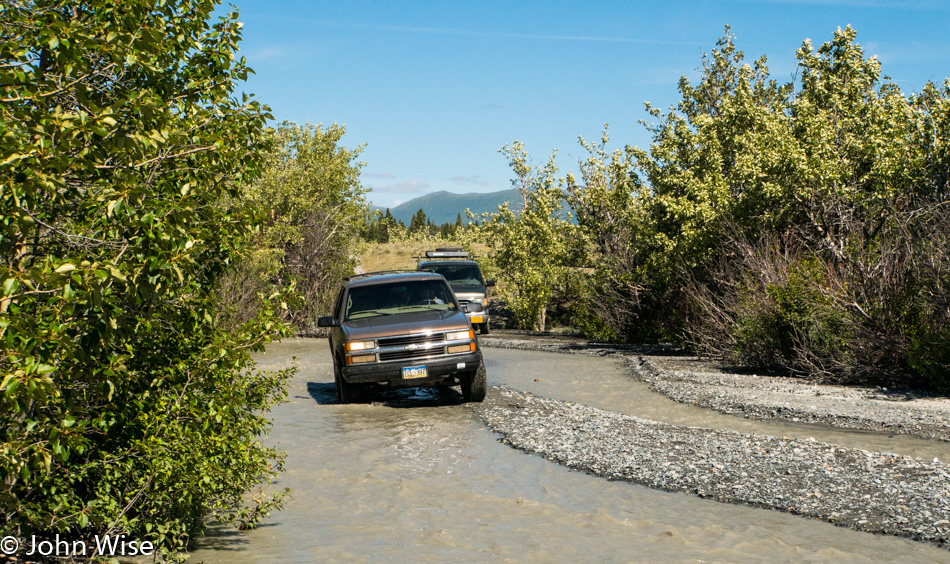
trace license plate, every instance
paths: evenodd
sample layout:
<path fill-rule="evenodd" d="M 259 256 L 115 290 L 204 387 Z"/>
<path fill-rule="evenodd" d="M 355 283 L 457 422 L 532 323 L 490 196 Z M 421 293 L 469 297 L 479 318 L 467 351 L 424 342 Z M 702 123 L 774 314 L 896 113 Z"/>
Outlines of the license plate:
<path fill-rule="evenodd" d="M 402 375 L 403 379 L 409 379 L 426 378 L 428 374 L 426 366 L 415 366 L 413 367 L 408 367 L 402 368 Z"/>
<path fill-rule="evenodd" d="M 474 317 L 470 318 L 471 323 L 480 323 L 483 321 L 483 317 Z"/>

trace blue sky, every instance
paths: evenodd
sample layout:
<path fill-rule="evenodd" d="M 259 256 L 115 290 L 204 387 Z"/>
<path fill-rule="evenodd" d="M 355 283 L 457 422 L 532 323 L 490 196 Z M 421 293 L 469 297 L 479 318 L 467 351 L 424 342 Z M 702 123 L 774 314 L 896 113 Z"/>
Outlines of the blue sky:
<path fill-rule="evenodd" d="M 562 172 L 573 169 L 583 153 L 576 138 L 599 139 L 604 123 L 610 123 L 611 146 L 649 146 L 650 138 L 638 120 L 647 119 L 644 101 L 665 109 L 678 101 L 676 87 L 680 76 L 696 77 L 702 54 L 711 51 L 728 23 L 748 62 L 766 54 L 772 76 L 781 81 L 790 80 L 795 69 L 794 53 L 808 37 L 816 46 L 831 39 L 834 29 L 852 24 L 867 55 L 877 55 L 884 71 L 907 93 L 918 91 L 929 79 L 941 83 L 950 73 L 950 2 L 924 0 L 589 2 L 491 1 L 383 2 L 232 0 L 240 10 L 245 33 L 241 51 L 257 74 L 240 87 L 271 107 L 275 120 L 346 125 L 345 146 L 365 145 L 362 181 L 373 203 L 387 207 L 433 191 L 488 192 L 511 188 L 511 172 L 499 148 L 517 139 L 524 142 L 533 162 L 541 164 L 556 147 Z"/>

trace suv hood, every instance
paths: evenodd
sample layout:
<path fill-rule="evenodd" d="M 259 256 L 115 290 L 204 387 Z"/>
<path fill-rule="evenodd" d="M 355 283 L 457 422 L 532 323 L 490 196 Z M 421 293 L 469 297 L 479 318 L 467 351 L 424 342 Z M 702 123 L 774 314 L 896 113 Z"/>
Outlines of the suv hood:
<path fill-rule="evenodd" d="M 433 311 L 382 315 L 343 322 L 342 327 L 348 339 L 365 340 L 416 333 L 422 333 L 455 330 L 461 330 L 469 328 L 469 323 L 464 313 L 457 310 L 451 311 Z"/>

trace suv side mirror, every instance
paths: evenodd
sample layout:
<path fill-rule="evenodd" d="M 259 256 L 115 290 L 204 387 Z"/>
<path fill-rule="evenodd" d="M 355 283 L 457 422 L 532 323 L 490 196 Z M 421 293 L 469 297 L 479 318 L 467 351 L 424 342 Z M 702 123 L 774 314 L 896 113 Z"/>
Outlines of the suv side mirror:
<path fill-rule="evenodd" d="M 335 327 L 340 325 L 339 321 L 335 317 L 331 316 L 324 316 L 318 318 L 318 324 L 317 322 L 318 327 Z"/>
<path fill-rule="evenodd" d="M 495 280 L 491 279 L 485 281 L 486 288 L 487 287 L 494 287 L 495 285 Z"/>

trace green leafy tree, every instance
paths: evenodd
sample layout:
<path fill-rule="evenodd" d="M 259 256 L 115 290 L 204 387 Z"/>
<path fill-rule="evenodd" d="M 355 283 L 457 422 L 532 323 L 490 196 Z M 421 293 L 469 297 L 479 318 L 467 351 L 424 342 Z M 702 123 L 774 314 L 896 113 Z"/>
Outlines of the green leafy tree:
<path fill-rule="evenodd" d="M 929 83 L 920 95 L 908 97 L 882 77 L 878 60 L 865 57 L 852 28 L 845 28 L 815 50 L 807 40 L 798 53 L 801 85 L 779 85 L 769 78 L 764 58 L 747 66 L 728 32 L 704 64 L 704 74 L 695 85 L 681 80 L 679 108 L 664 115 L 651 108 L 659 123 L 651 128 L 655 139 L 650 152 L 639 152 L 637 166 L 652 191 L 649 222 L 669 267 L 671 288 L 679 289 L 679 298 L 668 301 L 673 308 L 693 311 L 686 317 L 691 342 L 740 362 L 780 367 L 828 378 L 903 383 L 939 382 L 950 361 L 946 289 L 946 223 L 939 219 L 947 198 L 946 92 Z"/>
<path fill-rule="evenodd" d="M 175 552 L 201 530 L 207 514 L 252 523 L 280 500 L 257 496 L 258 504 L 246 509 L 243 496 L 281 468 L 281 455 L 259 441 L 269 426 L 264 413 L 283 396 L 287 371 L 273 374 L 256 371 L 248 355 L 285 330 L 274 314 L 281 296 L 272 296 L 256 317 L 228 332 L 217 326 L 214 286 L 256 218 L 242 203 L 239 190 L 261 170 L 267 109 L 247 97 L 233 96 L 235 82 L 245 79 L 249 70 L 234 54 L 241 34 L 236 12 L 209 23 L 215 1 L 92 0 L 81 3 L 51 0 L 11 1 L 0 9 L 0 342 L 0 535 L 77 536 L 123 532 Z"/>
<path fill-rule="evenodd" d="M 294 287 L 301 299 L 285 310 L 282 317 L 304 331 L 314 327 L 316 318 L 328 311 L 333 292 L 340 279 L 352 273 L 356 263 L 356 246 L 369 210 L 359 176 L 363 164 L 357 160 L 363 148 L 349 149 L 341 144 L 346 129 L 337 123 L 327 127 L 284 122 L 275 130 L 272 149 L 265 154 L 261 177 L 246 187 L 243 196 L 247 204 L 265 211 L 260 231 L 252 239 L 253 250 L 237 265 L 235 274 L 250 271 L 256 273 L 243 286 L 231 283 L 232 303 L 250 303 L 241 295 L 254 294 L 268 286 L 264 281 L 271 281 L 272 291 Z M 247 318 L 251 310 L 239 315 L 238 320 Z"/>
<path fill-rule="evenodd" d="M 704 55 L 700 79 L 679 81 L 680 102 L 665 113 L 647 104 L 655 123 L 646 125 L 654 138 L 649 151 L 628 147 L 608 153 L 606 132 L 599 145 L 580 140 L 590 156 L 580 162 L 581 180 L 567 175 L 568 200 L 576 214 L 582 236 L 573 238 L 590 268 L 588 307 L 610 332 L 629 339 L 684 338 L 698 348 L 750 366 L 781 368 L 828 379 L 945 386 L 950 360 L 949 223 L 945 211 L 949 194 L 950 80 L 940 87 L 928 83 L 919 94 L 906 96 L 883 76 L 877 59 L 865 57 L 852 28 L 841 29 L 816 49 L 807 40 L 798 52 L 800 82 L 781 84 L 770 78 L 764 57 L 748 65 L 728 29 L 710 55 Z"/>
<path fill-rule="evenodd" d="M 484 214 L 478 235 L 494 250 L 486 261 L 488 269 L 502 281 L 501 292 L 513 312 L 519 327 L 544 331 L 546 326 L 546 311 L 553 292 L 562 283 L 572 256 L 570 243 L 575 227 L 560 213 L 563 196 L 563 179 L 558 178 L 553 154 L 543 167 L 537 168 L 530 165 L 522 143 L 517 141 L 502 148 L 516 176 L 511 182 L 523 196 L 524 206 L 519 215 L 512 211 L 507 203 L 500 206 L 497 213 Z"/>
<path fill-rule="evenodd" d="M 589 267 L 587 278 L 591 291 L 585 296 L 586 308 L 602 323 L 590 325 L 592 336 L 611 339 L 644 340 L 662 338 L 664 301 L 667 296 L 671 269 L 664 253 L 666 240 L 656 232 L 652 219 L 652 192 L 640 180 L 635 169 L 637 150 L 628 146 L 611 152 L 607 152 L 608 132 L 606 124 L 600 143 L 593 144 L 580 137 L 580 143 L 589 156 L 579 162 L 580 181 L 571 172 L 567 176 L 567 201 L 577 217 L 579 228 L 573 242 L 575 252 L 583 256 L 581 262 Z"/>
<path fill-rule="evenodd" d="M 792 88 L 769 79 L 766 61 L 763 56 L 752 65 L 744 64 L 744 54 L 735 48 L 734 39 L 728 28 L 711 55 L 703 57 L 703 74 L 695 86 L 683 76 L 679 85 L 681 102 L 666 114 L 647 104 L 647 109 L 658 122 L 648 126 L 654 138 L 650 151 L 636 151 L 637 166 L 652 192 L 652 217 L 664 254 L 674 263 L 693 271 L 708 264 L 729 229 L 738 229 L 741 235 L 783 228 L 799 213 L 790 192 L 794 188 L 801 151 L 796 142 L 787 113 L 787 102 Z"/>

